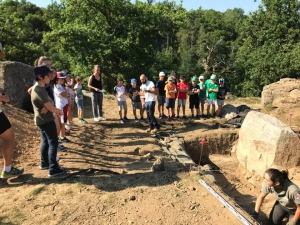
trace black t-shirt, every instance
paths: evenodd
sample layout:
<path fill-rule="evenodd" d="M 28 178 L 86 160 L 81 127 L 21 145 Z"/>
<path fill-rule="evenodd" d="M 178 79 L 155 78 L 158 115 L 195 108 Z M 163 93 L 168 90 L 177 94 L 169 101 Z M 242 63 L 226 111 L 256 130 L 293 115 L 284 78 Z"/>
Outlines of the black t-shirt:
<path fill-rule="evenodd" d="M 92 77 L 91 86 L 92 86 L 100 90 L 104 89 L 103 88 L 102 77 L 100 74 L 100 78 L 101 79 L 97 80 L 94 75 L 92 75 Z M 91 92 L 97 92 L 93 89 L 90 89 Z"/>
<path fill-rule="evenodd" d="M 129 92 L 132 96 L 132 98 L 131 98 L 133 102 L 141 102 L 140 97 L 140 95 L 134 96 L 133 93 L 135 92 L 139 92 L 140 91 L 140 87 L 136 86 L 138 87 L 133 88 L 132 86 L 129 90 Z"/>
<path fill-rule="evenodd" d="M 165 85 L 166 85 L 165 81 L 159 81 L 161 80 L 157 81 L 156 86 L 154 87 L 158 88 L 159 92 L 160 97 L 161 96 L 165 96 L 165 92 L 166 93 L 164 89 L 165 89 Z"/>
<path fill-rule="evenodd" d="M 192 90 L 196 91 L 201 89 L 200 88 L 199 85 L 195 85 L 195 86 L 190 85 L 189 87 L 189 91 L 194 91 Z M 195 95 L 190 95 L 190 101 L 197 100 L 199 99 L 198 94 L 193 94 Z"/>
<path fill-rule="evenodd" d="M 226 99 L 225 98 L 226 93 L 227 95 L 228 89 L 224 86 L 225 87 L 220 87 L 219 85 L 219 90 L 217 94 L 217 99 L 222 100 Z M 223 97 L 220 96 L 225 96 Z"/>

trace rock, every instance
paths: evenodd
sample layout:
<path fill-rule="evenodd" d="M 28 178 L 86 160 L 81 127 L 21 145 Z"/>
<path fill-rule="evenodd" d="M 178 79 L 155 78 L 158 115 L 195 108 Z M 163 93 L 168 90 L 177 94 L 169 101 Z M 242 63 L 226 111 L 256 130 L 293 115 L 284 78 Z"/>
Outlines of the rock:
<path fill-rule="evenodd" d="M 154 163 L 152 167 L 151 168 L 152 171 L 155 172 L 163 171 L 165 170 L 164 163 L 164 159 L 162 158 L 158 158 Z"/>
<path fill-rule="evenodd" d="M 154 156 L 153 157 L 151 153 L 147 153 L 147 154 L 141 157 L 140 160 L 144 161 L 145 160 L 151 160 L 155 157 Z"/>
<path fill-rule="evenodd" d="M 147 154 L 147 152 L 145 150 L 141 149 L 139 149 L 138 155 L 141 156 L 143 156 Z"/>
<path fill-rule="evenodd" d="M 133 201 L 137 199 L 136 198 L 133 194 L 132 196 L 130 196 L 129 200 Z"/>
<path fill-rule="evenodd" d="M 290 93 L 290 97 L 292 98 L 297 99 L 299 98 L 300 100 L 300 89 L 296 89 L 294 91 L 293 89 Z"/>
<path fill-rule="evenodd" d="M 225 117 L 226 114 L 233 113 L 237 114 L 238 113 L 237 109 L 238 108 L 230 104 L 227 104 L 223 106 L 221 115 Z"/>
<path fill-rule="evenodd" d="M 294 167 L 299 166 L 300 150 L 300 140 L 298 135 L 291 130 L 292 129 L 276 118 L 269 115 L 254 111 L 250 111 L 247 115 L 243 123 L 239 132 L 239 138 L 237 145 L 236 155 L 239 162 L 244 168 L 251 172 L 253 171 L 257 172 L 262 177 L 267 168 L 274 167 L 284 167 L 288 169 Z"/>

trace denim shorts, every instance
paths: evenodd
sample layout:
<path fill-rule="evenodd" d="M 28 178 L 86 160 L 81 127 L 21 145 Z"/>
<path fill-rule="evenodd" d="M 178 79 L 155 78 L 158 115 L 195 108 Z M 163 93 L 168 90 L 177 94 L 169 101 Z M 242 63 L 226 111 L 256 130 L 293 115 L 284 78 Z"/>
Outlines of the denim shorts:
<path fill-rule="evenodd" d="M 171 108 L 175 108 L 175 98 L 166 98 L 166 107 L 167 109 Z"/>
<path fill-rule="evenodd" d="M 77 105 L 77 109 L 79 110 L 83 110 L 83 99 L 77 99 L 76 97 L 75 101 Z"/>
<path fill-rule="evenodd" d="M 159 97 L 158 104 L 161 105 L 165 104 L 166 100 L 165 96 L 164 95 L 160 95 Z"/>

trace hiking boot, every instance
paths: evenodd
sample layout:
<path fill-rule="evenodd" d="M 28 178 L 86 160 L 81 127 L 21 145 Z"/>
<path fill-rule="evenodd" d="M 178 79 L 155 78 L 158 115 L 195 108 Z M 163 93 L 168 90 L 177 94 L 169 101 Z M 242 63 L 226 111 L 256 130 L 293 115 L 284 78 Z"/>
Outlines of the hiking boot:
<path fill-rule="evenodd" d="M 48 177 L 53 177 L 61 175 L 65 173 L 67 171 L 63 168 L 59 168 L 49 171 Z"/>
<path fill-rule="evenodd" d="M 19 168 L 11 167 L 11 171 L 10 172 L 2 171 L 0 178 L 1 177 L 3 179 L 7 179 L 13 177 L 17 177 L 23 174 L 24 172 L 24 168 Z"/>

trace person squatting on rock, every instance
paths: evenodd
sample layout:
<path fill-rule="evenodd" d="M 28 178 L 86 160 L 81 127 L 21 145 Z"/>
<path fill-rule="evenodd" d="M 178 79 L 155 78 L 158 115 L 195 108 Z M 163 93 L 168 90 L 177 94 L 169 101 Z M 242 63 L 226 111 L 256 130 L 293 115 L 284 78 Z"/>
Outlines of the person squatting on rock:
<path fill-rule="evenodd" d="M 64 114 L 60 109 L 54 107 L 48 96 L 48 94 L 44 86 L 50 82 L 50 78 L 51 70 L 46 66 L 39 66 L 34 68 L 34 74 L 37 85 L 34 86 L 31 92 L 31 101 L 33 106 L 34 112 L 34 119 L 35 125 L 37 125 L 40 131 L 42 140 L 40 148 L 41 160 L 40 169 L 44 170 L 45 169 L 49 170 L 48 176 L 51 177 L 59 175 L 64 173 L 65 169 L 58 166 L 57 160 L 57 151 L 58 141 L 56 125 L 55 125 L 53 113 L 55 113 L 61 116 Z M 46 108 L 48 110 L 46 113 L 42 113 L 43 108 Z"/>
<path fill-rule="evenodd" d="M 281 225 L 282 221 L 285 217 L 289 217 L 288 223 L 285 225 L 300 225 L 300 189 L 294 183 L 289 180 L 287 171 L 280 171 L 276 169 L 271 168 L 265 171 L 264 178 L 264 183 L 263 181 L 261 192 L 258 197 L 255 206 L 254 219 L 258 218 L 259 211 L 261 206 L 264 199 L 270 192 L 276 200 L 276 201 L 271 211 L 269 216 L 268 225 Z"/>
<path fill-rule="evenodd" d="M 147 130 L 147 132 L 155 133 L 160 127 L 154 115 L 155 113 L 156 92 L 155 86 L 153 82 L 146 79 L 148 78 L 143 74 L 140 76 L 140 80 L 142 84 L 140 88 L 141 90 L 140 95 L 145 96 L 145 109 L 146 109 L 149 126 L 149 127 Z"/>
<path fill-rule="evenodd" d="M 94 72 L 89 78 L 88 83 L 88 87 L 89 87 L 91 92 L 91 96 L 93 112 L 94 120 L 95 122 L 99 122 L 101 120 L 105 120 L 106 118 L 104 117 L 102 108 L 103 104 L 103 83 L 102 76 L 100 73 L 100 67 L 99 65 L 95 65 L 94 68 Z"/>

